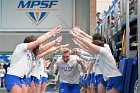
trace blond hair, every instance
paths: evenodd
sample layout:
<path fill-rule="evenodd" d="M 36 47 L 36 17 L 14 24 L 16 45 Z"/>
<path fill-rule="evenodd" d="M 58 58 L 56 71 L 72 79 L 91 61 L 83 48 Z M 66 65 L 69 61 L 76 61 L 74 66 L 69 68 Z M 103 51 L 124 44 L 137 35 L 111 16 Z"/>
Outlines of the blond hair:
<path fill-rule="evenodd" d="M 66 48 L 61 48 L 60 52 L 62 53 L 60 54 L 69 53 L 70 53 L 70 49 Z"/>

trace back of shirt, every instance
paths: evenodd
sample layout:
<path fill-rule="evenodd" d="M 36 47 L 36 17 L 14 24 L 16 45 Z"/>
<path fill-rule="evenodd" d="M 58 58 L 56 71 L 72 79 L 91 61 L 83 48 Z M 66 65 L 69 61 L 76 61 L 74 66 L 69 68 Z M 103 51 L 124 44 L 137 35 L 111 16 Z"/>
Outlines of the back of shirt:
<path fill-rule="evenodd" d="M 100 53 L 97 55 L 99 59 L 98 60 L 96 63 L 98 66 L 98 62 L 101 62 L 98 67 L 99 67 L 99 68 L 103 74 L 105 80 L 106 80 L 110 77 L 122 76 L 121 75 L 121 74 L 118 68 L 117 68 L 115 60 L 111 53 L 111 51 L 110 53 L 107 49 L 106 51 L 106 48 L 100 47 Z"/>
<path fill-rule="evenodd" d="M 14 75 L 22 78 L 27 74 L 28 74 L 29 71 L 31 66 L 31 62 L 33 61 L 33 57 L 31 51 L 30 53 L 28 49 L 27 51 L 27 43 L 22 43 L 18 45 L 17 46 L 11 58 L 11 63 L 9 68 L 8 69 L 7 74 Z"/>

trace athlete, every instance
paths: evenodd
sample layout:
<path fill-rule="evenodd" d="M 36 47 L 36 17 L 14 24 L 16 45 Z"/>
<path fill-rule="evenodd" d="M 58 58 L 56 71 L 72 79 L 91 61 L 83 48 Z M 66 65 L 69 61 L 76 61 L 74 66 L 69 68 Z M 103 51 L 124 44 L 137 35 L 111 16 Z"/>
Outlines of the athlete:
<path fill-rule="evenodd" d="M 11 93 L 25 93 L 27 92 L 25 88 L 24 84 L 22 84 L 21 80 L 27 76 L 31 71 L 33 67 L 32 63 L 33 64 L 36 60 L 37 62 L 37 58 L 43 53 L 47 50 L 48 50 L 47 44 L 43 46 L 39 47 L 40 45 L 53 36 L 57 33 L 58 33 L 61 28 L 59 25 L 58 27 L 57 27 L 51 31 L 42 35 L 43 36 L 38 37 L 38 38 L 32 35 L 31 36 L 27 36 L 24 40 L 24 42 L 16 46 L 16 48 L 13 53 L 11 59 L 11 63 L 9 68 L 7 72 L 7 75 L 5 77 L 6 89 Z M 61 42 L 62 38 L 63 37 L 59 37 L 59 38 L 51 42 L 50 46 L 54 46 L 57 44 L 55 43 L 59 43 Z M 58 42 L 59 40 L 60 42 Z"/>
<path fill-rule="evenodd" d="M 107 93 L 119 93 L 122 89 L 122 76 L 119 70 L 116 65 L 114 58 L 111 53 L 112 52 L 110 52 L 105 48 L 104 47 L 104 43 L 102 41 L 98 40 L 93 40 L 93 42 L 87 41 L 87 40 L 76 33 L 76 28 L 72 30 L 71 29 L 71 33 L 74 38 L 75 45 L 76 43 L 79 47 L 83 48 L 84 46 L 87 50 L 87 52 L 94 56 L 97 56 L 98 58 L 98 59 L 95 64 L 96 65 L 98 65 L 98 69 L 99 68 L 103 75 L 104 80 L 106 81 L 108 80 L 106 88 Z"/>
<path fill-rule="evenodd" d="M 60 78 L 59 77 L 60 82 L 59 93 L 80 93 L 79 78 L 80 80 L 80 71 L 83 71 L 81 72 L 86 73 L 86 69 L 83 63 L 82 64 L 82 60 L 76 57 L 73 57 L 71 54 L 70 50 L 67 48 L 63 48 L 62 47 L 61 52 L 62 57 L 58 58 L 57 61 L 53 61 L 50 66 L 50 74 L 53 74 L 54 72 L 54 64 L 56 64 Z"/>

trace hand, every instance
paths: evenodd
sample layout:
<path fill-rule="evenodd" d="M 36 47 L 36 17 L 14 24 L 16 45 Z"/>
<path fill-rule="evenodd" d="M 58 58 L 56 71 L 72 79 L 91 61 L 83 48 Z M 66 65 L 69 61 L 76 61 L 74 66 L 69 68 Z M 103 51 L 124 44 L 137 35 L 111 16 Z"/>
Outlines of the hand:
<path fill-rule="evenodd" d="M 60 43 L 61 43 L 63 38 L 61 37 L 63 36 L 59 36 L 55 41 L 56 45 L 60 45 Z"/>
<path fill-rule="evenodd" d="M 72 53 L 77 54 L 75 55 L 80 55 L 80 50 L 78 48 L 74 48 L 72 51 Z"/>
<path fill-rule="evenodd" d="M 83 59 L 79 58 L 75 60 L 77 61 L 77 63 L 81 65 L 82 65 L 82 60 Z"/>
<path fill-rule="evenodd" d="M 55 36 L 56 33 L 60 33 L 59 32 L 61 28 L 61 26 L 57 26 L 57 27 L 50 31 L 50 36 Z"/>
<path fill-rule="evenodd" d="M 74 26 L 73 31 L 80 33 L 81 33 L 81 31 L 79 27 L 75 27 Z"/>
<path fill-rule="evenodd" d="M 52 61 L 53 64 L 55 64 L 57 60 L 57 58 L 55 56 Z"/>

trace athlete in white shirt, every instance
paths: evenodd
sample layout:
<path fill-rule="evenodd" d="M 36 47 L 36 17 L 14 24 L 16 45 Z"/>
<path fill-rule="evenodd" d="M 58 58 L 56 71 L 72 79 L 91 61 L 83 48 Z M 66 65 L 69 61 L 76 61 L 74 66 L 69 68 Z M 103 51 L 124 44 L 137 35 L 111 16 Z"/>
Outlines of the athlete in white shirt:
<path fill-rule="evenodd" d="M 95 72 L 95 75 L 93 80 L 94 80 L 93 84 L 94 82 L 94 87 L 98 92 L 99 93 L 105 93 L 106 89 L 105 90 L 106 85 L 106 81 L 104 81 L 102 73 L 98 67 L 98 65 L 93 64 L 97 62 L 94 61 L 98 61 L 98 57 L 94 56 L 94 57 L 90 54 L 82 50 L 80 50 L 79 54 L 77 50 L 76 49 L 77 53 L 77 55 L 78 53 L 80 57 L 88 61 L 91 61 L 94 62 L 89 64 L 92 65 L 88 67 L 90 68 L 91 66 L 91 70 L 93 66 L 93 72 Z M 97 33 L 92 36 L 92 41 L 91 41 L 87 39 L 88 41 L 92 42 L 94 40 L 100 40 L 104 42 L 105 43 L 104 46 L 110 53 L 111 51 L 109 47 L 110 46 L 106 44 L 106 38 L 101 35 L 102 34 Z M 83 31 L 79 31 L 81 30 L 79 28 L 77 32 L 81 32 L 80 33 L 82 32 L 83 34 Z M 90 35 L 89 37 L 91 37 Z"/>
<path fill-rule="evenodd" d="M 74 28 L 72 32 L 71 30 L 71 33 L 74 38 L 75 45 L 76 43 L 79 47 L 83 48 L 81 47 L 86 47 L 87 50 L 86 51 L 92 55 L 95 56 L 95 55 L 98 56 L 99 60 L 98 62 L 97 60 L 95 64 L 100 66 L 98 66 L 100 70 L 101 72 L 102 70 L 103 76 L 105 81 L 108 80 L 107 86 L 106 89 L 107 87 L 107 92 L 110 93 L 120 93 L 118 92 L 122 90 L 122 76 L 119 70 L 116 65 L 114 58 L 110 52 L 106 49 L 103 47 L 103 43 L 101 41 L 97 40 L 96 40 L 92 42 L 89 41 L 82 37 L 77 34 L 77 30 L 76 29 L 78 28 Z M 101 62 L 101 64 L 98 63 Z"/>
<path fill-rule="evenodd" d="M 78 58 L 78 59 L 72 56 L 71 55 L 70 50 L 67 48 L 63 48 L 61 51 L 61 53 L 62 57 L 58 58 L 56 62 L 57 63 L 52 62 L 50 68 L 50 74 L 53 74 L 54 72 L 54 64 L 58 65 L 57 66 L 60 78 L 60 84 L 59 93 L 80 93 L 79 78 L 80 80 L 80 71 L 83 71 L 81 72 L 86 73 L 86 69 L 82 62 L 82 60 Z"/>
<path fill-rule="evenodd" d="M 11 60 L 11 64 L 7 72 L 7 74 L 5 78 L 6 87 L 7 91 L 10 91 L 10 93 L 26 93 L 27 91 L 22 88 L 25 88 L 25 85 L 24 87 L 21 81 L 24 77 L 30 73 L 33 67 L 32 63 L 34 63 L 36 61 L 37 57 L 42 57 L 42 53 L 43 53 L 51 47 L 54 46 L 59 40 L 61 43 L 62 37 L 60 37 L 53 41 L 43 46 L 39 47 L 39 45 L 43 43 L 49 38 L 55 35 L 61 28 L 59 25 L 58 27 L 57 27 L 51 31 L 47 33 L 44 34 L 38 38 L 37 38 L 34 36 L 29 36 L 24 39 L 24 42 L 18 45 L 17 46 L 13 53 Z M 48 46 L 50 47 L 47 47 Z"/>
<path fill-rule="evenodd" d="M 48 83 L 48 76 L 49 70 L 47 69 L 49 66 L 51 62 L 48 60 L 44 62 L 41 67 L 41 92 L 39 93 L 45 93 Z"/>

